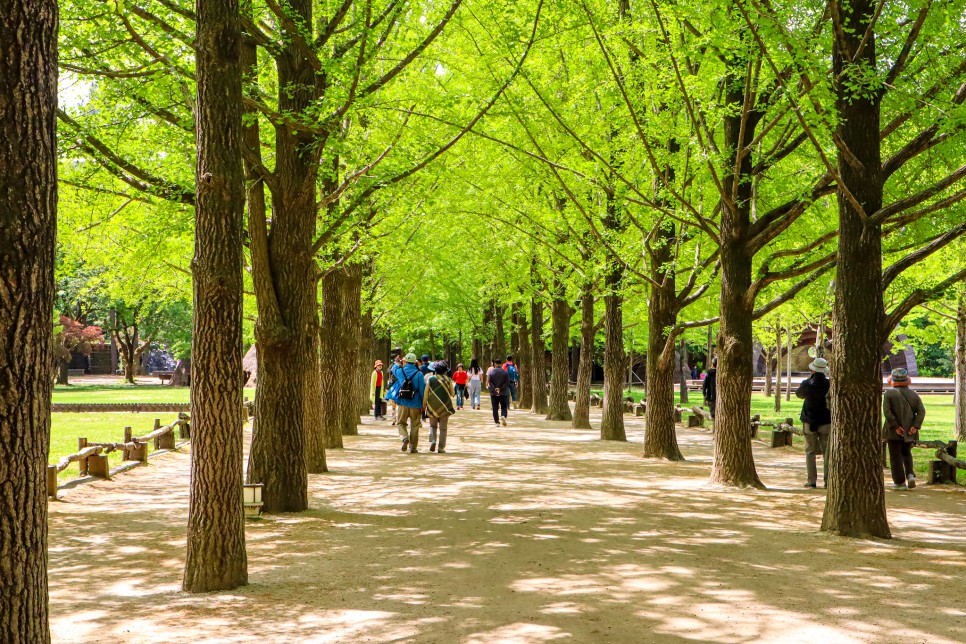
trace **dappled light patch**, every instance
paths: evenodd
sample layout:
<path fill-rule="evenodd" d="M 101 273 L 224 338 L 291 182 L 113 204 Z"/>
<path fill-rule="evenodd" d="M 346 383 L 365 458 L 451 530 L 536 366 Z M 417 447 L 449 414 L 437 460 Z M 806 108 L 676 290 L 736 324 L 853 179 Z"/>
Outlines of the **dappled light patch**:
<path fill-rule="evenodd" d="M 329 451 L 330 474 L 310 476 L 310 510 L 302 514 L 270 516 L 247 525 L 250 585 L 228 593 L 189 596 L 178 591 L 184 558 L 188 454 L 170 454 L 107 485 L 97 483 L 69 492 L 51 507 L 51 601 L 55 636 L 82 635 L 151 642 L 371 641 L 510 642 L 595 641 L 795 642 L 966 641 L 960 600 L 965 586 L 956 572 L 966 565 L 966 517 L 960 511 L 961 495 L 924 487 L 889 499 L 896 538 L 890 541 L 840 539 L 817 533 L 824 496 L 791 494 L 804 469 L 799 455 L 756 447 L 755 456 L 768 492 L 707 489 L 709 433 L 680 429 L 686 464 L 641 461 L 639 445 L 554 440 L 570 432 L 563 423 L 529 426 L 526 415 L 514 413 L 514 432 L 482 429 L 472 415 L 456 415 L 447 454 L 399 454 L 392 426 L 365 423 L 360 437 L 346 437 L 347 449 Z M 928 597 L 937 620 L 922 620 L 922 597 Z M 100 554 L 95 561 L 82 555 L 93 548 Z M 639 441 L 640 433 L 628 422 L 630 436 Z M 99 584 L 84 583 L 96 573 Z"/>

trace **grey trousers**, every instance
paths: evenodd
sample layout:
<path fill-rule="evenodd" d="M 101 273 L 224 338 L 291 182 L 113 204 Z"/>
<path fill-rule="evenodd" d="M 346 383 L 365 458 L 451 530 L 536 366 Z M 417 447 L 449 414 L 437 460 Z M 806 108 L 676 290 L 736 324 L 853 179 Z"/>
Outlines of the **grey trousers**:
<path fill-rule="evenodd" d="M 429 435 L 429 440 L 431 444 L 436 444 L 438 439 L 437 451 L 441 451 L 445 449 L 447 435 L 448 415 L 438 418 L 430 414 L 429 417 L 430 428 Z"/>
<path fill-rule="evenodd" d="M 817 432 L 812 431 L 812 426 L 808 423 L 804 423 L 804 433 L 806 444 L 805 455 L 806 453 L 807 482 L 810 484 L 817 484 L 817 470 L 816 455 L 821 454 L 823 458 L 823 481 L 827 482 L 827 477 L 828 461 L 827 457 L 828 443 L 831 426 L 831 424 L 820 425 Z"/>

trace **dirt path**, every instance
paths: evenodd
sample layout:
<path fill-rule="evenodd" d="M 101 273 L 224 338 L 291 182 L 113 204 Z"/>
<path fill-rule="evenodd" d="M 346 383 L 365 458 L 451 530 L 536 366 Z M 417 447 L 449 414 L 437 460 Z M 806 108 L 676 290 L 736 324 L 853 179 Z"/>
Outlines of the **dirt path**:
<path fill-rule="evenodd" d="M 184 553 L 188 473 L 188 453 L 167 455 L 114 480 L 79 487 L 51 506 L 50 575 L 52 626 L 55 641 L 119 640 L 129 642 L 655 642 L 966 642 L 966 492 L 939 488 L 887 493 L 893 541 L 851 541 L 818 534 L 824 491 L 806 491 L 801 453 L 756 447 L 759 472 L 771 490 L 735 492 L 707 488 L 712 443 L 708 432 L 679 430 L 686 464 L 641 460 L 641 420 L 628 418 L 629 444 L 600 443 L 595 432 L 575 431 L 516 412 L 506 430 L 491 429 L 488 411 L 463 413 L 454 419 L 447 455 L 429 454 L 424 432 L 420 455 L 400 454 L 394 427 L 366 420 L 359 435 L 328 455 L 331 474 L 310 477 L 311 511 L 248 523 L 250 586 L 233 592 L 194 596 L 179 592 Z"/>

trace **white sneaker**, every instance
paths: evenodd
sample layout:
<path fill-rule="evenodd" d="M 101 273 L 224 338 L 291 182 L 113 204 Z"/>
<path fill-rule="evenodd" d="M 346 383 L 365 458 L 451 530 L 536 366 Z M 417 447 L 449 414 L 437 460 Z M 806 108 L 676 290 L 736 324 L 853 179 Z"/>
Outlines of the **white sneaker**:
<path fill-rule="evenodd" d="M 894 484 L 893 487 L 894 490 L 906 490 L 908 489 L 907 485 L 903 484 Z"/>
<path fill-rule="evenodd" d="M 907 478 L 907 489 L 914 489 L 916 486 L 916 478 L 914 474 L 910 474 Z"/>

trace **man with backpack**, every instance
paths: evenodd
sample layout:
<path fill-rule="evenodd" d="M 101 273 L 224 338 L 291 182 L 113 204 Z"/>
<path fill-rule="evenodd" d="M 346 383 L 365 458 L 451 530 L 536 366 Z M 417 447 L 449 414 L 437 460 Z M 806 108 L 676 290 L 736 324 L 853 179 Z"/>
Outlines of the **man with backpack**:
<path fill-rule="evenodd" d="M 511 401 L 514 403 L 518 401 L 518 392 L 519 372 L 516 366 L 513 362 L 513 355 L 507 355 L 505 363 L 503 365 L 503 370 L 506 371 L 509 377 L 509 383 L 508 387 Z"/>
<path fill-rule="evenodd" d="M 487 373 L 487 386 L 491 396 L 491 404 L 493 413 L 494 423 L 497 427 L 506 426 L 506 421 L 508 412 L 510 393 L 508 372 L 501 368 L 499 359 L 493 359 L 491 368 Z"/>
<path fill-rule="evenodd" d="M 418 437 L 421 426 L 421 416 L 425 392 L 425 378 L 416 365 L 417 359 L 414 353 L 409 353 L 403 358 L 402 365 L 397 365 L 392 369 L 397 382 L 396 388 L 392 395 L 398 406 L 397 425 L 402 441 L 401 451 L 417 452 Z"/>

